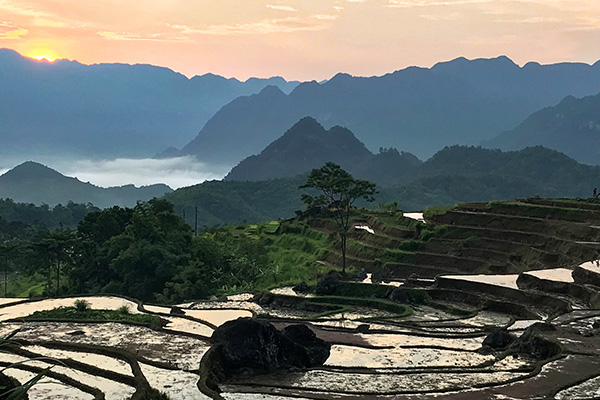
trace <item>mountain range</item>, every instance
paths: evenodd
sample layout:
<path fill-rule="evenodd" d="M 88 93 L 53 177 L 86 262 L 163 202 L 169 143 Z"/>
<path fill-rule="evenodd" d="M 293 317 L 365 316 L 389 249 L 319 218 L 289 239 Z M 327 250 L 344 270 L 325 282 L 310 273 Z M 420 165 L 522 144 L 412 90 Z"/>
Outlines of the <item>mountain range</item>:
<path fill-rule="evenodd" d="M 378 154 L 374 154 L 347 129 L 338 125 L 326 131 L 313 117 L 305 117 L 297 123 L 282 136 L 267 146 L 260 154 L 251 156 L 243 160 L 228 173 L 224 180 L 254 181 L 294 176 L 320 167 L 328 161 L 332 161 L 360 178 L 370 180 L 384 186 L 407 182 L 421 162 L 416 156 L 392 148 L 388 149 L 381 148 Z"/>
<path fill-rule="evenodd" d="M 470 60 L 463 58 L 437 64 L 430 68 L 411 67 L 382 76 L 366 78 L 340 74 L 322 84 L 313 81 L 300 84 L 289 95 L 272 86 L 265 87 L 260 93 L 236 99 L 222 108 L 208 121 L 195 139 L 182 148 L 179 154 L 194 155 L 202 161 L 235 164 L 246 157 L 257 154 L 290 126 L 305 116 L 312 116 L 327 128 L 339 125 L 349 128 L 370 150 L 385 146 L 400 148 L 421 158 L 427 158 L 446 145 L 461 144 L 478 144 L 516 126 L 532 113 L 559 102 L 568 95 L 582 97 L 600 92 L 600 62 L 593 65 L 574 63 L 543 65 L 531 62 L 521 67 L 506 57 Z"/>
<path fill-rule="evenodd" d="M 102 188 L 89 183 L 82 182 L 75 178 L 65 176 L 54 170 L 41 164 L 29 161 L 19 165 L 0 176 L 0 198 L 9 198 L 16 202 L 39 204 L 46 204 L 52 206 L 59 204 L 66 205 L 69 201 L 86 204 L 90 203 L 101 208 L 111 207 L 115 205 L 133 207 L 138 200 L 146 201 L 173 191 L 168 185 L 160 184 L 138 187 L 127 185 L 118 187 Z"/>
<path fill-rule="evenodd" d="M 600 94 L 578 99 L 572 96 L 567 97 L 554 107 L 545 108 L 533 114 L 517 127 L 483 143 L 487 147 L 492 147 L 507 150 L 515 150 L 534 145 L 541 145 L 558 150 L 582 162 L 593 165 L 600 165 Z"/>
<path fill-rule="evenodd" d="M 294 212 L 303 208 L 298 187 L 304 183 L 311 169 L 320 167 L 325 161 L 334 161 L 352 173 L 355 178 L 370 180 L 377 183 L 379 192 L 376 198 L 377 203 L 396 201 L 402 210 L 421 210 L 427 207 L 477 201 L 506 200 L 530 196 L 555 197 L 589 197 L 600 180 L 600 166 L 584 165 L 557 151 L 538 146 L 507 152 L 472 146 L 447 146 L 423 162 L 410 153 L 401 152 L 393 148 L 381 149 L 378 154 L 372 154 L 347 128 L 337 127 L 326 130 L 312 118 L 307 117 L 299 121 L 281 137 L 269 145 L 258 155 L 250 157 L 237 164 L 223 181 L 212 181 L 177 190 L 164 196 L 173 203 L 178 214 L 187 215 L 188 223 L 193 223 L 197 209 L 199 225 L 209 226 L 247 222 L 251 223 L 293 216 Z"/>
<path fill-rule="evenodd" d="M 169 69 L 149 65 L 105 64 L 85 65 L 76 61 L 58 60 L 52 63 L 32 60 L 8 49 L 0 49 L 0 156 L 23 155 L 30 159 L 37 155 L 68 154 L 72 157 L 110 158 L 123 157 L 151 157 L 171 146 L 181 147 L 195 136 L 209 118 L 223 106 L 238 97 L 257 93 L 266 86 L 273 85 L 287 93 L 297 86 L 298 82 L 287 82 L 283 78 L 249 79 L 244 82 L 211 74 L 188 78 Z"/>

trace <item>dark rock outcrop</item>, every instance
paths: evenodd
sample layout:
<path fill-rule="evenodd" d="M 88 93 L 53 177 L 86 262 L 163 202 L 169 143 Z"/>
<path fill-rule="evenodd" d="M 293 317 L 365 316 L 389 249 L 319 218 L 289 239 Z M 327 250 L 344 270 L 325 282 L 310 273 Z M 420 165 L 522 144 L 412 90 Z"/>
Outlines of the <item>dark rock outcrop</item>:
<path fill-rule="evenodd" d="M 496 350 L 501 350 L 505 349 L 515 341 L 516 337 L 505 329 L 498 329 L 489 334 L 484 340 L 482 345 Z"/>
<path fill-rule="evenodd" d="M 580 267 L 576 267 L 573 272 L 572 276 L 573 276 L 575 282 L 579 284 L 589 284 L 600 287 L 600 274 L 585 268 Z"/>
<path fill-rule="evenodd" d="M 561 346 L 557 343 L 541 335 L 541 332 L 553 331 L 556 329 L 553 325 L 545 323 L 535 323 L 526 329 L 521 336 L 517 338 L 505 329 L 499 329 L 494 331 L 484 339 L 482 348 L 479 352 L 483 354 L 492 354 L 498 351 L 508 351 L 509 353 L 522 354 L 536 359 L 543 360 L 552 358 L 558 355 L 562 352 Z"/>
<path fill-rule="evenodd" d="M 211 339 L 215 345 L 214 350 L 217 354 L 222 370 L 226 376 L 242 372 L 258 373 L 280 368 L 304 368 L 322 365 L 329 356 L 330 344 L 320 339 L 306 326 L 288 326 L 283 333 L 279 331 L 269 322 L 248 318 L 240 318 L 225 323 L 214 332 Z"/>
<path fill-rule="evenodd" d="M 330 295 L 334 294 L 343 276 L 338 272 L 332 271 L 323 277 L 317 282 L 316 293 L 319 295 Z"/>
<path fill-rule="evenodd" d="M 537 290 L 538 291 L 556 293 L 561 293 L 565 294 L 568 293 L 571 283 L 562 281 L 558 281 L 546 279 L 539 278 L 533 275 L 525 273 L 521 273 L 516 282 L 518 287 L 521 289 Z"/>
<path fill-rule="evenodd" d="M 292 289 L 294 292 L 299 293 L 307 293 L 309 290 L 308 284 L 304 281 L 299 284 L 295 285 Z"/>
<path fill-rule="evenodd" d="M 171 315 L 185 315 L 185 311 L 180 307 L 176 306 L 172 306 L 170 312 Z"/>
<path fill-rule="evenodd" d="M 296 344 L 302 346 L 306 351 L 308 358 L 308 364 L 305 366 L 316 366 L 323 365 L 329 356 L 330 354 L 330 345 L 317 337 L 313 331 L 305 325 L 289 325 L 282 331 L 283 335 Z"/>
<path fill-rule="evenodd" d="M 526 329 L 523 333 L 511 347 L 511 349 L 519 353 L 523 353 L 540 360 L 549 359 L 561 353 L 562 349 L 559 344 L 546 338 L 540 334 L 540 332 L 557 330 L 553 325 L 544 323 L 536 323 Z"/>

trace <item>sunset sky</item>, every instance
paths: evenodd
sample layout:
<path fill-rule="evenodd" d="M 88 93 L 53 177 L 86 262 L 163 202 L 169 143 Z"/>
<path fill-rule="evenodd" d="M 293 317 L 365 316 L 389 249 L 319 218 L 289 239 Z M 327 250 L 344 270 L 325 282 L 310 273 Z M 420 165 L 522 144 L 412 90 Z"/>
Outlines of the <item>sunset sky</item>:
<path fill-rule="evenodd" d="M 600 59 L 600 0 L 135 0 L 0 0 L 0 47 L 10 48 L 30 57 L 62 58 L 75 59 L 86 64 L 105 62 L 148 63 L 165 66 L 189 76 L 210 72 L 245 79 L 251 76 L 265 77 L 275 75 L 301 80 L 326 79 L 341 71 L 357 75 L 378 75 L 413 65 L 430 66 L 436 62 L 463 56 L 468 58 L 493 57 L 505 54 L 521 65 L 530 60 L 546 63 L 573 61 L 592 63 Z"/>

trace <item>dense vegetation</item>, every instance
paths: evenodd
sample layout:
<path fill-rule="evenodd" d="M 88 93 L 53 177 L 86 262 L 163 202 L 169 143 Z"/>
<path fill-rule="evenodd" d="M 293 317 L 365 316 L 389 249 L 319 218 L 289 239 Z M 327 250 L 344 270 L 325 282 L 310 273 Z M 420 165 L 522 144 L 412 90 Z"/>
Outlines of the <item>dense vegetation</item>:
<path fill-rule="evenodd" d="M 11 234 L 8 232 L 18 232 L 31 225 L 40 226 L 44 226 L 50 229 L 56 229 L 61 227 L 68 228 L 74 227 L 90 212 L 99 211 L 100 209 L 91 204 L 77 204 L 69 201 L 66 205 L 59 204 L 53 207 L 46 205 L 37 206 L 29 203 L 20 203 L 16 202 L 11 199 L 0 199 L 0 237 Z"/>
<path fill-rule="evenodd" d="M 5 235 L 0 250 L 0 267 L 7 271 L 6 293 L 14 296 L 101 293 L 122 294 L 146 301 L 174 302 L 255 289 L 264 289 L 283 282 L 314 281 L 324 268 L 315 263 L 329 243 L 329 235 L 310 230 L 296 223 L 282 228 L 278 222 L 269 222 L 259 225 L 242 225 L 204 231 L 195 236 L 188 224 L 174 212 L 172 205 L 165 200 L 155 199 L 132 208 L 117 207 L 88 213 L 75 229 L 51 230 L 10 223 L 6 229 L 12 236 Z"/>
<path fill-rule="evenodd" d="M 513 152 L 504 152 L 476 147 L 454 146 L 443 149 L 425 163 L 406 163 L 406 156 L 392 150 L 384 150 L 372 158 L 377 174 L 356 171 L 352 166 L 340 165 L 358 179 L 372 180 L 379 184 L 377 202 L 398 202 L 398 207 L 403 210 L 422 210 L 428 207 L 476 201 L 506 200 L 537 195 L 543 197 L 589 197 L 600 180 L 600 167 L 580 164 L 561 153 L 540 147 L 529 148 Z M 195 208 L 198 207 L 198 226 L 232 225 L 241 222 L 254 223 L 293 216 L 295 211 L 303 208 L 298 187 L 306 181 L 306 174 L 293 177 L 259 181 L 213 181 L 178 190 L 164 197 L 173 203 L 178 214 L 185 212 L 187 221 L 193 225 Z M 376 175 L 385 176 L 385 180 L 377 179 Z M 389 182 L 399 182 L 393 186 Z"/>
<path fill-rule="evenodd" d="M 531 115 L 517 127 L 485 143 L 490 147 L 501 148 L 505 150 L 515 150 L 528 146 L 541 145 L 551 148 L 557 149 L 581 162 L 593 165 L 600 164 L 600 143 L 598 139 L 600 130 L 600 94 L 577 99 L 572 96 L 567 96 L 557 106 L 545 108 Z"/>

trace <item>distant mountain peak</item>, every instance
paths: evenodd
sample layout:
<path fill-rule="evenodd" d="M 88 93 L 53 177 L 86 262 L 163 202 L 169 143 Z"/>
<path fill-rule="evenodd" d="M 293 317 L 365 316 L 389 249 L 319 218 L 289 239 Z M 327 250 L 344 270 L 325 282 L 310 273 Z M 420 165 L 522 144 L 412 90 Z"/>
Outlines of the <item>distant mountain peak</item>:
<path fill-rule="evenodd" d="M 470 60 L 464 57 L 459 57 L 449 61 L 436 63 L 431 69 L 434 70 L 443 70 L 467 72 L 469 69 L 478 67 L 481 68 L 514 68 L 518 69 L 521 68 L 508 57 L 504 55 L 492 58 L 479 58 Z"/>
<path fill-rule="evenodd" d="M 273 85 L 266 85 L 259 93 L 259 95 L 262 96 L 270 97 L 277 96 L 286 96 L 284 92 L 277 86 Z"/>
<path fill-rule="evenodd" d="M 138 200 L 146 201 L 154 197 L 159 197 L 173 190 L 165 184 L 157 184 L 138 188 L 133 185 L 128 185 L 117 187 L 104 188 L 88 183 L 84 183 L 74 177 L 68 177 L 53 169 L 37 162 L 27 161 L 17 166 L 0 176 L 0 198 L 10 198 L 17 202 L 54 205 L 59 203 L 66 204 L 70 201 L 77 203 L 91 203 L 99 207 L 112 207 L 113 205 L 134 206 Z"/>
<path fill-rule="evenodd" d="M 356 164 L 373 155 L 350 131 L 345 128 L 337 126 L 327 131 L 314 117 L 304 117 L 296 123 L 279 138 L 270 144 L 258 155 L 248 157 L 231 170 L 225 179 L 230 180 L 260 180 L 297 175 L 321 166 L 327 162 L 332 161 L 343 166 Z"/>
<path fill-rule="evenodd" d="M 49 167 L 34 161 L 26 161 L 3 174 L 2 176 L 12 179 L 27 179 L 32 177 L 36 177 L 41 179 L 56 178 L 64 178 L 65 176 L 61 174 L 57 171 Z"/>

